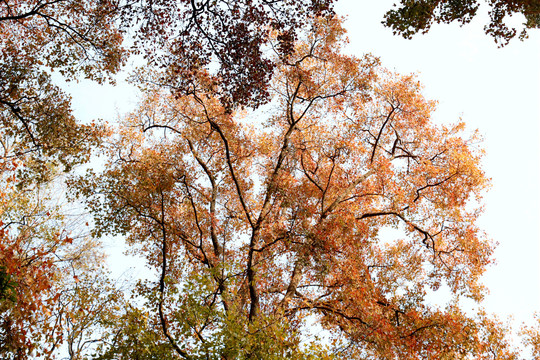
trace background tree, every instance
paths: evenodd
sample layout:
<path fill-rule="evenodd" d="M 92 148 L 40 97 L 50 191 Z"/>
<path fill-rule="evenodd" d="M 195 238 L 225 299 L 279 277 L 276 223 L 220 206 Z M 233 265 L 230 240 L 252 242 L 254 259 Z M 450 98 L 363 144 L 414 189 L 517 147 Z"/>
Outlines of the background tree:
<path fill-rule="evenodd" d="M 136 291 L 142 303 L 140 312 L 149 314 L 152 324 L 158 324 L 163 351 L 186 359 L 309 358 L 484 358 L 515 359 L 500 323 L 481 315 L 470 319 L 457 307 L 462 296 L 480 301 L 485 290 L 478 281 L 490 259 L 493 245 L 474 224 L 482 211 L 476 206 L 488 182 L 479 166 L 481 154 L 475 133 L 466 141 L 462 136 L 463 124 L 446 127 L 436 126 L 429 121 L 435 104 L 422 98 L 419 83 L 411 76 L 398 76 L 378 67 L 378 60 L 369 56 L 359 59 L 341 54 L 345 34 L 338 20 L 317 20 L 285 60 L 278 51 L 274 59 L 278 65 L 270 88 L 272 103 L 257 113 L 222 103 L 221 92 L 211 93 L 202 85 L 190 94 L 170 96 L 167 86 L 150 88 L 138 111 L 128 116 L 109 149 L 110 161 L 101 176 L 92 173 L 71 183 L 96 217 L 96 235 L 124 233 L 133 252 L 145 256 L 158 281 L 141 283 Z M 452 295 L 444 309 L 428 303 L 427 294 L 444 285 Z M 332 337 L 329 349 L 305 330 L 311 322 L 322 325 Z M 403 238 L 386 238 L 383 229 L 400 229 Z"/>
<path fill-rule="evenodd" d="M 58 206 L 52 206 L 50 193 L 43 187 L 33 191 L 20 191 L 11 183 L 12 189 L 4 187 L 0 211 L 0 260 L 3 283 L 2 294 L 0 298 L 0 357 L 7 359 L 25 359 L 31 357 L 48 356 L 58 349 L 65 339 L 67 313 L 64 299 L 81 286 L 78 282 L 91 274 L 96 277 L 101 268 L 91 269 L 104 260 L 98 243 L 81 234 L 75 233 L 74 229 L 81 228 L 64 215 L 66 211 Z M 84 313 L 91 310 L 78 308 L 72 311 L 76 314 Z"/>
<path fill-rule="evenodd" d="M 111 280 L 110 274 L 105 271 L 103 261 L 99 261 L 97 266 L 93 263 L 85 263 L 76 270 L 76 275 L 72 278 L 62 279 L 62 292 L 55 307 L 54 317 L 57 331 L 61 336 L 55 354 L 64 359 L 77 360 L 87 359 L 95 353 L 99 347 L 118 335 L 106 331 L 114 323 L 116 331 L 128 306 L 124 298 L 125 287 L 118 281 Z"/>
<path fill-rule="evenodd" d="M 165 69 L 159 78 L 155 80 L 181 94 L 188 94 L 198 92 L 200 88 L 215 93 L 226 107 L 233 107 L 239 105 L 256 106 L 269 100 L 268 85 L 276 63 L 268 54 L 270 46 L 274 46 L 281 57 L 286 58 L 292 53 L 298 31 L 306 27 L 311 17 L 332 15 L 332 0 L 279 0 L 275 1 L 259 0 L 178 1 L 172 0 L 127 0 L 122 12 L 122 17 L 126 26 L 135 29 L 135 49 L 144 54 L 149 63 L 160 69 Z M 278 40 L 272 44 L 268 41 L 273 37 Z"/>
<path fill-rule="evenodd" d="M 2 159 L 25 158 L 19 169 L 31 181 L 44 181 L 52 176 L 54 167 L 61 167 L 67 171 L 75 165 L 87 160 L 91 149 L 95 146 L 103 134 L 99 126 L 79 124 L 71 113 L 70 97 L 51 82 L 51 73 L 56 70 L 68 80 L 74 80 L 80 76 L 102 82 L 118 71 L 124 60 L 125 51 L 121 48 L 122 36 L 115 24 L 117 1 L 83 1 L 61 0 L 57 1 L 27 0 L 9 0 L 0 2 L 0 121 L 1 127 L 0 138 L 3 152 Z"/>
<path fill-rule="evenodd" d="M 445 0 L 428 1 L 420 0 L 401 0 L 400 5 L 395 9 L 389 10 L 385 16 L 384 24 L 392 28 L 395 34 L 399 34 L 406 38 L 410 38 L 418 32 L 426 33 L 433 23 L 450 23 L 456 20 L 462 24 L 469 23 L 476 14 L 480 3 L 476 0 L 461 0 L 457 1 Z M 505 22 L 505 17 L 517 14 L 525 15 L 524 27 L 519 36 L 522 39 L 526 38 L 528 30 L 540 27 L 540 2 L 532 0 L 493 0 L 484 2 L 489 5 L 490 23 L 485 26 L 485 32 L 493 38 L 502 47 L 518 34 L 516 29 L 508 26 Z"/>
<path fill-rule="evenodd" d="M 68 227 L 72 225 L 60 212 L 64 210 L 53 204 L 46 183 L 56 177 L 60 170 L 68 171 L 76 165 L 88 160 L 92 149 L 98 144 L 104 134 L 104 128 L 95 124 L 81 124 L 73 117 L 69 96 L 52 83 L 52 73 L 56 71 L 68 81 L 83 77 L 100 82 L 111 80 L 124 61 L 125 53 L 121 46 L 122 36 L 115 23 L 117 17 L 118 3 L 114 1 L 30 0 L 6 0 L 0 2 L 0 196 L 0 266 L 3 286 L 0 301 L 0 357 L 19 359 L 51 353 L 62 340 L 62 329 L 56 316 L 61 294 L 68 290 L 69 278 L 78 276 L 84 259 L 91 259 L 96 243 L 69 233 Z"/>

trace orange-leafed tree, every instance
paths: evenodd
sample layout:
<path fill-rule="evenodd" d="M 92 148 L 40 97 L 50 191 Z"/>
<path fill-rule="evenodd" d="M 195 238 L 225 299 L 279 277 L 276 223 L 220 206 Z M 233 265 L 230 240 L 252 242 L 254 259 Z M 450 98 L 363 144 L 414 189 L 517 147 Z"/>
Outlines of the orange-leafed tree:
<path fill-rule="evenodd" d="M 156 277 L 155 281 L 141 281 L 133 293 L 140 307 L 118 330 L 115 345 L 101 347 L 103 359 L 118 358 L 141 347 L 140 358 L 229 359 L 352 359 L 516 359 L 500 323 L 484 315 L 468 316 L 458 307 L 461 297 L 480 302 L 485 291 L 479 280 L 490 260 L 494 245 L 475 224 L 481 212 L 481 197 L 489 183 L 480 166 L 482 153 L 476 133 L 466 135 L 463 124 L 437 125 L 430 119 L 436 104 L 421 96 L 421 87 L 414 76 L 402 76 L 383 70 L 374 57 L 355 58 L 340 52 L 346 36 L 337 19 L 315 20 L 286 60 L 276 55 L 277 66 L 269 89 L 273 101 L 253 111 L 223 103 L 219 91 L 212 92 L 203 75 L 191 94 L 181 95 L 151 83 L 138 110 L 130 114 L 111 141 L 108 164 L 99 177 L 92 173 L 71 182 L 96 218 L 95 234 L 118 233 L 126 235 L 131 251 L 144 256 Z M 442 286 L 451 294 L 443 306 L 434 305 L 427 297 Z M 149 339 L 146 347 L 134 341 L 132 323 L 144 323 L 139 339 Z"/>

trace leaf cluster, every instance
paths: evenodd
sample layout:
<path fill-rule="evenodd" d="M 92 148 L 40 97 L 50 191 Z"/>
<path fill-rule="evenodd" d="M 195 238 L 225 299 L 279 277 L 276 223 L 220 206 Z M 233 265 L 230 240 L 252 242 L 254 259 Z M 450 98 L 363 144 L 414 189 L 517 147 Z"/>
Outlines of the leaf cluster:
<path fill-rule="evenodd" d="M 255 107 L 269 100 L 269 83 L 276 64 L 268 55 L 270 49 L 275 48 L 282 58 L 286 58 L 292 54 L 298 32 L 309 25 L 310 18 L 314 16 L 329 16 L 333 14 L 332 7 L 333 0 L 280 0 L 276 1 L 254 0 L 231 1 L 227 0 L 182 1 L 164 0 L 146 0 L 144 1 L 126 1 L 122 11 L 122 18 L 125 26 L 136 29 L 135 34 L 136 41 L 134 48 L 145 55 L 151 65 L 162 71 L 157 81 L 183 95 L 198 91 L 201 86 L 216 93 L 224 105 L 229 108 L 239 105 Z"/>
<path fill-rule="evenodd" d="M 422 0 L 402 0 L 397 8 L 389 10 L 386 14 L 383 23 L 394 30 L 394 34 L 399 34 L 406 38 L 410 38 L 418 32 L 427 33 L 433 23 L 450 23 L 458 20 L 462 25 L 469 23 L 476 14 L 480 4 L 478 0 L 461 0 L 457 1 L 449 0 L 426 1 Z M 489 5 L 490 23 L 484 26 L 485 33 L 492 36 L 496 43 L 503 47 L 513 38 L 517 35 L 517 29 L 508 26 L 505 22 L 507 17 L 517 14 L 525 15 L 525 20 L 522 31 L 519 35 L 520 40 L 526 38 L 528 30 L 540 27 L 540 5 L 537 1 L 519 0 L 494 0 L 485 2 Z"/>

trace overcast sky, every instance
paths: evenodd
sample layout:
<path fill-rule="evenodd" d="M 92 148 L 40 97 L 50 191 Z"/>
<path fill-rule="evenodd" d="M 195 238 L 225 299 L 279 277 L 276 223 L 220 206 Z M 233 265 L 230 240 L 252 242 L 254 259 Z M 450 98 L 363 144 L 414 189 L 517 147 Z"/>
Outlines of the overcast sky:
<path fill-rule="evenodd" d="M 383 16 L 396 0 L 361 1 L 357 0 L 338 0 L 337 13 L 347 17 L 346 27 L 349 31 L 350 45 L 348 51 L 359 56 L 367 52 L 381 58 L 383 66 L 404 74 L 415 72 L 425 87 L 424 96 L 440 102 L 433 120 L 440 123 L 453 123 L 462 117 L 470 130 L 479 129 L 486 141 L 482 144 L 486 150 L 484 168 L 492 181 L 492 188 L 485 198 L 486 210 L 480 224 L 490 237 L 500 244 L 496 252 L 497 264 L 489 269 L 484 281 L 491 291 L 485 302 L 486 309 L 503 317 L 513 315 L 517 323 L 528 320 L 534 311 L 540 311 L 540 245 L 539 207 L 540 163 L 540 31 L 533 32 L 528 40 L 521 42 L 517 39 L 505 48 L 499 49 L 491 38 L 485 35 L 482 28 L 487 21 L 487 9 L 483 9 L 471 24 L 461 27 L 457 25 L 435 25 L 430 33 L 408 40 L 392 35 L 392 31 L 380 25 Z M 132 108 L 137 101 L 136 92 L 128 86 L 99 86 L 83 82 L 69 86 L 76 114 L 84 120 L 103 118 L 112 121 L 120 114 Z M 511 19 L 519 24 L 521 18 Z"/>

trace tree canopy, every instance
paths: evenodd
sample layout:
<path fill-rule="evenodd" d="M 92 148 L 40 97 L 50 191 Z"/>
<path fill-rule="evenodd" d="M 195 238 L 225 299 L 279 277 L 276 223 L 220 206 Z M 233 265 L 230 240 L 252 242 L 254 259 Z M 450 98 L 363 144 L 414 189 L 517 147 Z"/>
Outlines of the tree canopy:
<path fill-rule="evenodd" d="M 280 1 L 64 0 L 0 1 L 0 245 L 0 356 L 7 359 L 53 358 L 86 359 L 457 359 L 518 359 L 504 323 L 483 312 L 470 316 L 459 305 L 463 298 L 480 304 L 486 291 L 480 278 L 492 260 L 494 244 L 477 225 L 483 195 L 489 183 L 481 167 L 482 154 L 477 133 L 467 131 L 462 121 L 445 127 L 431 121 L 436 102 L 424 98 L 421 85 L 414 75 L 400 75 L 383 68 L 376 56 L 345 56 L 346 33 L 329 0 Z M 80 123 L 73 114 L 69 96 L 53 83 L 56 75 L 74 82 L 84 77 L 101 83 L 111 81 L 132 54 L 144 55 L 146 62 L 131 78 L 143 90 L 140 104 L 116 124 Z M 125 237 L 127 251 L 147 261 L 148 279 L 125 283 L 108 275 L 99 238 L 112 235 Z M 83 175 L 72 169 L 88 162 L 95 149 L 100 152 L 103 164 Z M 536 328 L 524 328 L 525 341 L 536 350 L 538 339 Z M 429 297 L 442 288 L 451 295 L 436 305 Z M 81 202 L 89 213 L 81 215 Z"/>
<path fill-rule="evenodd" d="M 425 33 L 430 30 L 432 23 L 449 23 L 457 21 L 463 24 L 469 23 L 476 14 L 480 4 L 478 0 L 437 0 L 433 1 L 415 0 L 401 0 L 399 6 L 388 11 L 385 16 L 384 24 L 393 29 L 394 33 L 401 35 L 406 38 L 410 38 L 415 34 L 419 32 Z M 522 14 L 526 18 L 519 36 L 522 39 L 526 38 L 528 30 L 540 27 L 540 5 L 538 1 L 524 0 L 491 0 L 485 2 L 489 7 L 490 22 L 484 26 L 486 34 L 491 35 L 499 45 L 504 46 L 519 33 L 516 29 L 507 25 L 507 17 L 517 14 Z"/>
<path fill-rule="evenodd" d="M 135 36 L 137 51 L 145 54 L 150 64 L 165 70 L 156 81 L 183 94 L 198 92 L 202 89 L 218 94 L 221 101 L 227 106 L 243 105 L 255 107 L 269 100 L 268 85 L 276 63 L 266 55 L 272 45 L 281 57 L 286 57 L 291 55 L 298 31 L 306 27 L 312 16 L 327 16 L 332 14 L 332 0 L 237 0 L 200 1 L 182 0 L 127 0 L 121 13 L 124 25 L 137 28 Z M 270 43 L 270 39 L 276 40 Z"/>

